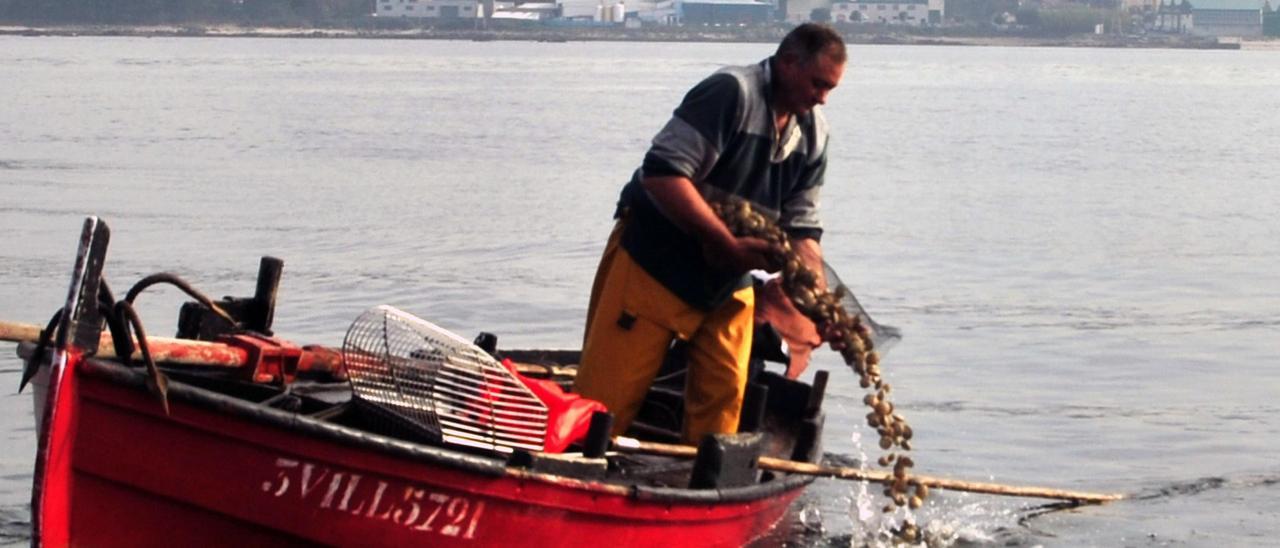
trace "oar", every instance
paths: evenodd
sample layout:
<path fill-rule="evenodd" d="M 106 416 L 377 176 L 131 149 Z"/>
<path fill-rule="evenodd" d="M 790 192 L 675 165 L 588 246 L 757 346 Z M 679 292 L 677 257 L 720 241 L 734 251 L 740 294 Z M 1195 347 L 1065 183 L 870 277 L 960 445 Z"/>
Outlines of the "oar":
<path fill-rule="evenodd" d="M 964 481 L 952 479 L 912 474 L 909 479 L 932 488 L 1007 496 L 1031 497 L 1071 501 L 1079 503 L 1099 504 L 1125 498 L 1124 494 L 1106 494 L 1071 491 L 1050 488 Z M 770 457 L 759 457 L 758 464 L 761 469 L 822 477 L 883 483 L 891 483 L 896 479 L 891 472 L 875 470 L 864 470 L 848 467 L 825 466 Z M 640 441 L 632 438 L 615 437 L 612 448 L 619 451 L 691 458 L 697 455 L 697 448 L 692 446 Z"/>

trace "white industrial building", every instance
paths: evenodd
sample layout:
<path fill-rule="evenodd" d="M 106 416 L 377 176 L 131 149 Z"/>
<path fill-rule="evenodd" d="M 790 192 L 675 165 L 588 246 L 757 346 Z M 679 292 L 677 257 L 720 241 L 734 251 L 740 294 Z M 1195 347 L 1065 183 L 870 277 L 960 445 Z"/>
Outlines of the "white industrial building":
<path fill-rule="evenodd" d="M 483 17 L 483 4 L 475 0 L 376 0 L 377 11 L 376 15 L 380 17 L 404 17 L 427 18 L 456 19 L 471 19 Z"/>
<path fill-rule="evenodd" d="M 451 19 L 468 19 L 483 18 L 485 13 L 485 0 L 377 0 L 377 17 L 401 17 Z M 547 21 L 561 16 L 560 4 L 553 2 L 518 2 L 500 0 L 492 2 L 493 10 L 491 18 L 502 20 L 535 21 Z"/>
<path fill-rule="evenodd" d="M 832 3 L 830 10 L 832 21 L 836 23 L 862 23 L 897 24 L 918 26 L 943 23 L 945 0 L 840 0 Z"/>
<path fill-rule="evenodd" d="M 779 0 L 784 7 L 785 18 L 786 22 L 798 24 L 808 22 L 812 20 L 814 10 L 821 9 L 829 9 L 831 6 L 831 0 Z"/>
<path fill-rule="evenodd" d="M 1263 35 L 1263 24 L 1264 10 L 1268 4 L 1265 0 L 1166 0 L 1157 11 L 1153 30 L 1174 33 L 1218 37 L 1259 37 Z"/>

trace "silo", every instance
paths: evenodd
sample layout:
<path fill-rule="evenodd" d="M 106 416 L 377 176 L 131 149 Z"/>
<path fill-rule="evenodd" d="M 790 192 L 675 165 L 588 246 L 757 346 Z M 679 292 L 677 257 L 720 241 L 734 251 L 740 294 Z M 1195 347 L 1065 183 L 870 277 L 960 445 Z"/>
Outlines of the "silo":
<path fill-rule="evenodd" d="M 611 21 L 617 23 L 623 23 L 625 20 L 625 6 L 623 2 L 620 1 L 612 6 L 612 14 Z"/>

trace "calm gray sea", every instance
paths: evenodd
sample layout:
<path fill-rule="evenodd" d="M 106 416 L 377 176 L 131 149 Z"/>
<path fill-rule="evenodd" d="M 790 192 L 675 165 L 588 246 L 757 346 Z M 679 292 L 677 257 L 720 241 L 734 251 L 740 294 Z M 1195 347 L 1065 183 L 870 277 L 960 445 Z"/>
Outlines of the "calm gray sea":
<path fill-rule="evenodd" d="M 833 129 L 825 206 L 825 252 L 877 320 L 903 328 L 905 339 L 884 359 L 898 405 L 915 429 L 919 472 L 968 479 L 1132 494 L 1131 501 L 1044 514 L 1040 501 L 939 492 L 918 515 L 936 544 L 1046 546 L 1248 546 L 1280 543 L 1280 114 L 1280 57 L 1275 52 L 859 46 L 826 111 Z M 0 319 L 42 324 L 61 303 L 82 216 L 98 214 L 114 228 L 106 275 L 118 292 L 153 271 L 176 271 L 213 296 L 250 294 L 261 254 L 285 259 L 276 331 L 299 342 L 338 344 L 348 324 L 367 306 L 391 303 L 466 335 L 493 330 L 506 345 L 572 347 L 579 338 L 588 287 L 619 188 L 688 86 L 721 65 L 754 63 L 773 49 L 763 44 L 557 43 L 255 39 L 0 38 Z M 25 543 L 34 437 L 30 396 L 16 394 L 20 365 L 8 343 L 0 352 L 0 542 Z M 794 516 L 796 531 L 771 543 L 816 546 L 860 545 L 879 524 L 859 517 L 859 485 L 823 480 L 810 490 Z M 815 368 L 832 369 L 826 449 L 856 459 L 863 451 L 862 391 L 834 354 L 820 350 Z M 139 299 L 150 333 L 174 330 L 178 293 L 160 289 Z"/>

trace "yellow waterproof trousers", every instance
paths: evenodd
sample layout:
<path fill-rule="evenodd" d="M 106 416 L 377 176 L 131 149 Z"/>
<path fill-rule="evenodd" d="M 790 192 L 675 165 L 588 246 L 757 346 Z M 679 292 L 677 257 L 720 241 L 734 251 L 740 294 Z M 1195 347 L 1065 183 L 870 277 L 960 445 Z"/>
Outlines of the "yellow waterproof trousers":
<path fill-rule="evenodd" d="M 728 300 L 710 313 L 691 307 L 643 270 L 618 243 L 621 222 L 606 247 L 593 288 L 581 361 L 575 382 L 575 392 L 602 402 L 615 416 L 613 434 L 618 435 L 624 432 L 638 413 L 641 403 L 674 339 L 689 341 L 689 358 L 685 397 L 685 420 L 683 436 L 686 442 L 697 444 L 707 433 L 736 433 L 747 379 L 749 357 L 752 340 L 754 295 L 751 286 L 738 291 Z"/>

